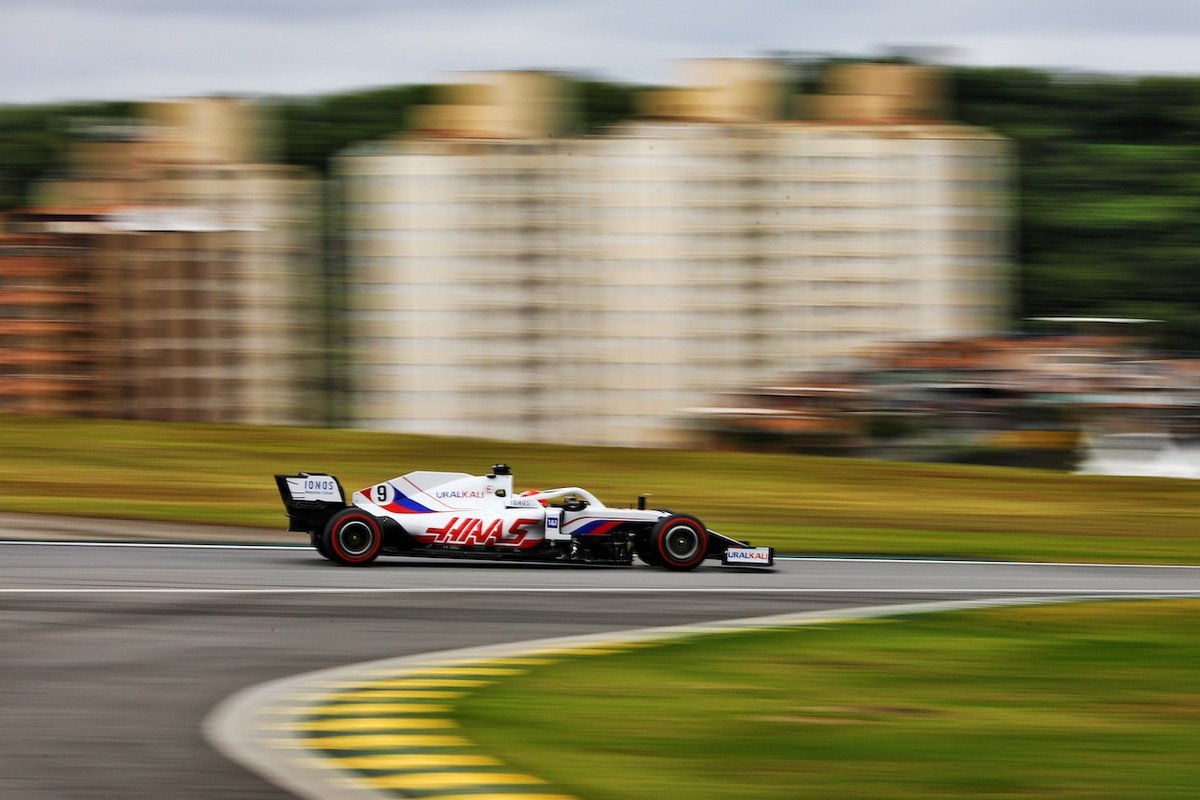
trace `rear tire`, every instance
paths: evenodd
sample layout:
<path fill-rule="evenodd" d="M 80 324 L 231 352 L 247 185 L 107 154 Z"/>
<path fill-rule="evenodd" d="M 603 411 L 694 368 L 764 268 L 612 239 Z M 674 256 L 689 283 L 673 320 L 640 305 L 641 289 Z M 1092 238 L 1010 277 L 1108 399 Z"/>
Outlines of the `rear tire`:
<path fill-rule="evenodd" d="M 676 514 L 662 519 L 655 526 L 651 534 L 650 541 L 653 557 L 658 560 L 658 565 L 670 570 L 682 571 L 694 569 L 702 562 L 707 553 L 709 541 L 706 527 L 696 518 L 689 515 Z"/>
<path fill-rule="evenodd" d="M 310 545 L 323 557 L 330 560 L 334 560 L 325 547 L 323 541 L 323 536 L 321 532 L 317 531 L 310 532 Z"/>
<path fill-rule="evenodd" d="M 321 540 L 324 550 L 323 555 L 340 564 L 351 566 L 365 566 L 374 560 L 379 554 L 383 538 L 379 522 L 371 515 L 357 508 L 348 508 L 334 515 L 326 525 Z"/>

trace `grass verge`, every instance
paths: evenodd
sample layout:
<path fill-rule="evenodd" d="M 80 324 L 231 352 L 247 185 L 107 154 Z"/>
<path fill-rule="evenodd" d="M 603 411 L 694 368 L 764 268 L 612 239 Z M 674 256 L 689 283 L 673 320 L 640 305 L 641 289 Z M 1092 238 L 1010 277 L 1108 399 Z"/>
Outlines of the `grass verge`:
<path fill-rule="evenodd" d="M 1195 636 L 1200 600 L 1089 603 L 908 616 L 856 624 L 708 636 L 617 655 L 583 656 L 532 670 L 463 700 L 456 713 L 470 738 L 514 768 L 548 779 L 560 789 L 587 800 L 643 800 L 648 797 L 686 797 L 701 800 L 825 798 L 1070 798 L 1097 797 L 1181 798 L 1193 796 L 1200 781 L 1200 687 L 1194 666 L 1200 662 L 1200 637 Z"/>
<path fill-rule="evenodd" d="M 480 473 L 499 461 L 513 465 L 519 489 L 571 485 L 584 486 L 612 505 L 631 505 L 640 493 L 650 492 L 649 504 L 696 514 L 712 528 L 787 552 L 848 554 L 853 553 L 1042 560 L 1200 563 L 1200 528 L 1196 514 L 1196 483 L 1184 480 L 1079 476 L 1035 470 L 863 461 L 798 456 L 646 449 L 575 447 L 349 431 L 0 416 L 0 511 L 235 524 L 283 530 L 282 509 L 271 475 L 284 472 L 323 471 L 337 475 L 349 491 L 415 469 Z"/>

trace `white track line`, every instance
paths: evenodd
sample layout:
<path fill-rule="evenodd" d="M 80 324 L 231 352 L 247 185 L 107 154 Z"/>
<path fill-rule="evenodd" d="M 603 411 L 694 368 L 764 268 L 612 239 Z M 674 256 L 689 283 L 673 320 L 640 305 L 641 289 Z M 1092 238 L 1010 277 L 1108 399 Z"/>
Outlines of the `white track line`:
<path fill-rule="evenodd" d="M 204 587 L 18 587 L 0 588 L 0 595 L 68 594 L 83 595 L 331 595 L 376 594 L 414 595 L 427 594 L 615 594 L 622 595 L 645 594 L 769 594 L 932 595 L 1009 595 L 1016 596 L 1036 594 L 1054 595 L 1125 596 L 1183 597 L 1200 596 L 1200 588 L 1175 590 L 1056 588 L 1037 587 L 1021 588 L 983 588 L 975 587 L 930 588 L 784 587 L 645 587 L 419 587 L 415 588 L 363 587 L 288 587 L 266 588 Z"/>
<path fill-rule="evenodd" d="M 1166 569 L 1200 570 L 1200 565 L 1180 564 L 1019 561 L 928 557 L 870 556 L 811 556 L 777 555 L 775 560 L 792 561 L 855 563 L 904 563 L 925 564 L 1046 566 L 1052 567 Z M 310 545 L 303 544 L 246 544 L 139 542 L 107 542 L 0 539 L 0 545 L 71 547 L 185 549 L 231 550 L 237 551 L 256 550 L 308 550 Z"/>
<path fill-rule="evenodd" d="M 1093 568 L 1135 568 L 1158 569 L 1185 569 L 1200 570 L 1200 565 L 1184 564 L 1159 564 L 1096 562 L 1066 562 L 979 560 L 929 557 L 925 558 L 911 557 L 872 557 L 868 556 L 856 557 L 828 556 L 777 556 L 776 561 L 781 559 L 828 562 L 866 563 L 887 563 L 979 565 L 1002 565 Z"/>
<path fill-rule="evenodd" d="M 307 549 L 310 545 L 296 544 L 241 544 L 158 542 L 107 542 L 43 540 L 0 540 L 0 545 L 48 546 L 59 547 L 133 548 L 184 549 L 247 550 L 288 550 Z"/>

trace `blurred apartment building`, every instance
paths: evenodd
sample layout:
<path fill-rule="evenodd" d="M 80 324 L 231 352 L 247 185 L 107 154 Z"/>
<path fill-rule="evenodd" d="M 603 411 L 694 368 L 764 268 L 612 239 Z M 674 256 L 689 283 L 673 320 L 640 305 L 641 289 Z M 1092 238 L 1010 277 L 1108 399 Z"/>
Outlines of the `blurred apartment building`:
<path fill-rule="evenodd" d="M 347 241 L 352 424 L 372 429 L 610 445 L 672 445 L 691 441 L 683 410 L 718 391 L 756 384 L 781 373 L 836 368 L 882 341 L 981 335 L 1001 330 L 1009 305 L 1011 147 L 990 132 L 944 121 L 944 92 L 935 69 L 911 66 L 845 65 L 829 69 L 826 94 L 794 97 L 778 62 L 733 60 L 691 62 L 691 86 L 645 94 L 640 118 L 594 136 L 570 135 L 570 103 L 556 77 L 539 73 L 489 73 L 447 89 L 447 103 L 420 110 L 412 136 L 356 147 L 340 159 Z"/>
<path fill-rule="evenodd" d="M 311 351 L 318 323 L 310 312 L 320 285 L 315 181 L 296 169 L 266 162 L 265 115 L 257 104 L 232 98 L 205 98 L 148 104 L 142 121 L 84 127 L 63 172 L 39 183 L 32 208 L 8 214 L 9 245 L 0 250 L 0 367 L 14 378 L 0 409 L 155 420 L 287 424 L 305 420 L 302 409 L 313 406 L 304 386 L 311 383 Z"/>
<path fill-rule="evenodd" d="M 21 413 L 76 414 L 91 403 L 96 354 L 92 344 L 94 294 L 88 291 L 91 269 L 78 242 L 68 238 L 33 234 L 0 234 L 0 410 Z"/>

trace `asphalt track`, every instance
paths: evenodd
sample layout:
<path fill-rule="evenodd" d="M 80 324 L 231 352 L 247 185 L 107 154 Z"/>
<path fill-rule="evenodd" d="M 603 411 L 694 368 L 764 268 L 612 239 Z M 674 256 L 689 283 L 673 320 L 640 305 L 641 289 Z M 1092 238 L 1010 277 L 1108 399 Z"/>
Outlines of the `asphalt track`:
<path fill-rule="evenodd" d="M 710 566 L 683 575 L 650 568 L 571 567 L 385 558 L 366 570 L 334 566 L 306 548 L 0 543 L 0 797 L 36 800 L 75 798 L 287 798 L 293 796 L 218 754 L 201 735 L 201 722 L 222 700 L 246 687 L 303 673 L 380 659 L 529 640 L 768 615 L 944 600 L 1062 596 L 1200 595 L 1200 567 L 1065 565 L 859 559 L 785 559 L 772 571 L 755 572 Z"/>

